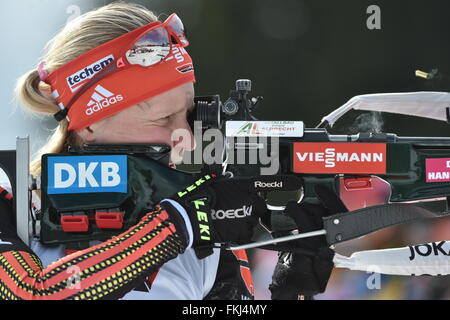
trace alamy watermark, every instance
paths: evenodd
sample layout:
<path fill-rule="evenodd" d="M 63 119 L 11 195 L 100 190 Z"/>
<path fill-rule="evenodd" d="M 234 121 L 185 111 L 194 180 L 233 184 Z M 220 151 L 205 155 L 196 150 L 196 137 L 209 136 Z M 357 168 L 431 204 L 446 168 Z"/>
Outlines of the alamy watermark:
<path fill-rule="evenodd" d="M 369 290 L 380 290 L 381 288 L 381 271 L 379 267 L 375 265 L 372 265 L 367 268 L 366 272 L 371 275 L 367 278 L 366 283 L 366 285 Z"/>
<path fill-rule="evenodd" d="M 366 21 L 366 25 L 369 30 L 380 30 L 381 28 L 381 10 L 379 6 L 377 5 L 371 5 L 367 8 L 366 13 L 370 15 L 369 16 Z"/>
<path fill-rule="evenodd" d="M 82 13 L 81 8 L 77 5 L 71 5 L 66 8 L 66 13 L 69 15 L 66 21 L 66 24 L 70 23 L 73 20 L 79 17 Z"/>
<path fill-rule="evenodd" d="M 69 289 L 73 290 L 77 290 L 81 289 L 81 270 L 78 266 L 74 265 L 75 266 L 70 266 L 66 271 L 67 273 L 71 275 L 66 281 L 66 287 Z"/>
<path fill-rule="evenodd" d="M 188 164 L 200 164 L 212 165 L 216 164 L 239 165 L 256 165 L 260 166 L 260 175 L 271 175 L 276 174 L 279 170 L 279 136 L 269 136 L 237 136 L 227 137 L 218 129 L 212 129 L 202 130 L 197 121 L 194 129 L 193 136 L 196 147 L 192 152 L 182 152 L 187 146 L 183 143 L 178 143 L 174 145 L 172 152 L 172 157 L 177 163 Z M 172 136 L 172 141 L 188 141 L 192 140 L 192 133 L 186 129 L 178 129 L 173 131 Z"/>

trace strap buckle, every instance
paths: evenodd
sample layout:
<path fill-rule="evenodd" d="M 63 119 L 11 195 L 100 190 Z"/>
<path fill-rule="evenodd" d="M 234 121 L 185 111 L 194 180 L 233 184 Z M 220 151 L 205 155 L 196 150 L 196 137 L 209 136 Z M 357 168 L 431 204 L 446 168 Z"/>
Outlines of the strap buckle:
<path fill-rule="evenodd" d="M 65 108 L 61 110 L 60 111 L 53 115 L 54 119 L 59 122 L 63 120 L 67 117 L 68 111 L 68 110 L 69 109 Z"/>

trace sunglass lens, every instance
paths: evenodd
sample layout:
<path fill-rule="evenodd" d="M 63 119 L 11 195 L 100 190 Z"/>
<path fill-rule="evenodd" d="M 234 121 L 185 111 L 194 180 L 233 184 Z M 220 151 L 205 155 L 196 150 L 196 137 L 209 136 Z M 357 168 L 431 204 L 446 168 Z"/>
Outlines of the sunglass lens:
<path fill-rule="evenodd" d="M 169 55 L 171 46 L 169 36 L 165 28 L 159 27 L 149 31 L 136 41 L 131 49 L 127 51 L 126 56 L 129 63 L 135 65 L 140 65 L 146 67 L 154 65 L 162 61 Z"/>
<path fill-rule="evenodd" d="M 167 26 L 178 38 L 181 43 L 181 45 L 186 46 L 189 44 L 187 37 L 186 29 L 185 28 L 180 18 L 176 15 L 175 15 L 173 16 L 172 16 Z"/>

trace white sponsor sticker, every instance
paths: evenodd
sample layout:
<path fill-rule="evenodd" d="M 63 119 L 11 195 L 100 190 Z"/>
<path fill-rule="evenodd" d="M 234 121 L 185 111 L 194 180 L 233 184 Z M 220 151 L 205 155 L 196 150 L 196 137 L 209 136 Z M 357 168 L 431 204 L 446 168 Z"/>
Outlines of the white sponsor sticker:
<path fill-rule="evenodd" d="M 303 137 L 304 133 L 304 123 L 301 121 L 226 121 L 226 136 L 229 137 Z"/>
<path fill-rule="evenodd" d="M 96 74 L 102 70 L 107 66 L 114 61 L 114 57 L 112 54 L 103 58 L 80 70 L 66 78 L 67 83 L 71 91 L 74 92 L 76 91 L 84 84 Z"/>

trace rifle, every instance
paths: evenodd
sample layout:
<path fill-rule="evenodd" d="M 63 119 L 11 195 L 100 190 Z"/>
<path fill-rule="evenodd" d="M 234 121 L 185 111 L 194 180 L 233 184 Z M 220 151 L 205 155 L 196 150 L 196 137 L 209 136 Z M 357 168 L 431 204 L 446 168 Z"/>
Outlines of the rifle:
<path fill-rule="evenodd" d="M 325 235 L 330 245 L 349 240 L 392 225 L 448 215 L 450 210 L 450 137 L 400 137 L 392 133 L 361 133 L 354 135 L 332 135 L 327 131 L 338 119 L 351 110 L 380 111 L 434 119 L 450 123 L 450 95 L 445 92 L 420 92 L 365 95 L 355 97 L 325 117 L 317 127 L 309 129 L 300 121 L 257 121 L 252 114 L 261 98 L 250 98 L 251 80 L 237 80 L 236 90 L 232 90 L 229 99 L 222 103 L 219 96 L 202 97 L 197 102 L 197 119 L 201 120 L 203 130 L 214 128 L 222 130 L 225 140 L 224 170 L 236 176 L 256 176 L 262 174 L 262 164 L 239 164 L 236 154 L 243 149 L 248 160 L 257 148 L 272 153 L 278 161 L 278 170 L 272 174 L 284 174 L 297 177 L 302 184 L 301 196 L 294 200 L 318 203 L 314 190 L 316 184 L 324 185 L 334 190 L 351 212 L 347 214 L 324 218 L 324 229 L 304 234 L 296 234 L 267 241 L 240 246 L 231 246 L 233 250 L 265 246 L 306 237 Z M 279 214 L 285 206 L 267 206 L 272 209 L 271 217 L 261 222 L 273 235 L 298 228 L 284 216 Z"/>
<path fill-rule="evenodd" d="M 241 246 L 225 245 L 231 250 L 260 247 L 282 250 L 278 243 L 311 236 L 325 235 L 330 245 L 357 237 L 396 224 L 449 215 L 450 175 L 450 138 L 402 137 L 389 133 L 362 133 L 354 135 L 330 135 L 326 129 L 350 109 L 391 112 L 426 117 L 449 122 L 448 93 L 438 92 L 368 95 L 355 97 L 323 119 L 317 127 L 309 129 L 300 121 L 258 121 L 252 114 L 263 97 L 250 98 L 251 80 L 238 80 L 228 99 L 223 103 L 218 95 L 197 97 L 191 120 L 200 120 L 201 130 L 219 129 L 225 141 L 221 162 L 204 170 L 220 170 L 234 176 L 260 176 L 265 166 L 257 162 L 240 164 L 237 158 L 243 153 L 249 156 L 255 151 L 265 151 L 278 161 L 275 174 L 287 174 L 298 180 L 297 201 L 318 202 L 313 191 L 316 184 L 323 184 L 335 191 L 352 211 L 344 216 L 331 216 L 324 220 L 324 229 L 306 234 L 295 234 L 296 226 L 281 213 L 285 206 L 268 204 L 272 214 L 261 223 L 273 236 L 282 231 L 294 231 L 291 235 Z M 75 244 L 81 247 L 91 240 L 104 240 L 134 225 L 142 215 L 165 197 L 191 184 L 197 178 L 194 174 L 168 168 L 166 164 L 170 148 L 163 145 L 111 145 L 74 147 L 66 154 L 49 154 L 42 157 L 43 170 L 40 179 L 25 182 L 17 186 L 17 195 L 29 194 L 30 189 L 42 189 L 42 207 L 40 221 L 40 239 L 45 244 Z M 21 208 L 17 215 L 27 228 L 32 220 L 29 210 Z M 80 172 L 85 183 L 74 186 L 75 181 L 80 181 Z M 354 198 L 366 200 L 366 202 L 353 202 Z M 272 195 L 266 194 L 268 200 Z"/>

